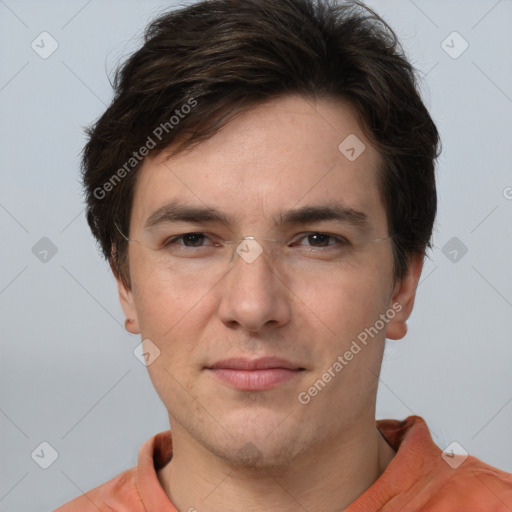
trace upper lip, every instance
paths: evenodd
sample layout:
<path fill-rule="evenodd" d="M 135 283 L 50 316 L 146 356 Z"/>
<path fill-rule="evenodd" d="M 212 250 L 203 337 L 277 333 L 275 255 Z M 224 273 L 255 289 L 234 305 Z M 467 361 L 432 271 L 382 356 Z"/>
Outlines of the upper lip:
<path fill-rule="evenodd" d="M 219 361 L 207 367 L 209 369 L 230 369 L 244 371 L 248 371 L 272 369 L 304 370 L 304 368 L 299 365 L 282 358 L 272 357 L 264 357 L 255 359 L 239 358 L 233 358 Z"/>

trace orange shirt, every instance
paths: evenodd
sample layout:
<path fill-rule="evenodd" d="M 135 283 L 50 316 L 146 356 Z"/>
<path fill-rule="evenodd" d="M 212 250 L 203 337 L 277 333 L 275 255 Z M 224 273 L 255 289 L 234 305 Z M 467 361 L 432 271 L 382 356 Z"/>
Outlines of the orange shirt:
<path fill-rule="evenodd" d="M 404 421 L 392 420 L 377 420 L 377 427 L 397 453 L 382 475 L 354 502 L 343 512 L 512 512 L 512 475 L 492 467 L 469 455 L 456 470 L 442 458 L 442 451 L 433 441 L 425 421 L 420 416 L 409 416 Z M 137 466 L 122 473 L 116 477 L 57 509 L 53 512 L 177 512 L 160 485 L 155 471 L 167 464 L 172 455 L 171 431 L 164 431 L 154 436 L 140 448 Z"/>

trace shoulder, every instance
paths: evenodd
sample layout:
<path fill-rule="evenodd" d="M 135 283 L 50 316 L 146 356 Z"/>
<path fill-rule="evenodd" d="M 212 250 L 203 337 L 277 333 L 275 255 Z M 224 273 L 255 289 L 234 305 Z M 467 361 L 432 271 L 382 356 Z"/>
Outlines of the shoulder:
<path fill-rule="evenodd" d="M 512 475 L 489 465 L 472 456 L 468 456 L 466 460 L 456 469 L 451 469 L 451 473 L 447 475 L 443 485 L 427 504 L 434 510 L 463 510 L 467 512 L 480 512 L 484 510 L 488 512 L 509 512 L 512 508 Z M 445 508 L 453 504 L 453 508 Z"/>
<path fill-rule="evenodd" d="M 139 496 L 136 483 L 136 467 L 127 470 L 101 485 L 79 496 L 55 510 L 54 512 L 130 512 L 134 512 L 138 510 L 144 510 L 143 504 Z"/>
<path fill-rule="evenodd" d="M 397 452 L 394 458 L 375 486 L 380 495 L 385 494 L 388 500 L 399 500 L 403 511 L 422 510 L 440 512 L 508 512 L 512 511 L 512 475 L 492 466 L 470 455 L 454 464 L 447 460 L 445 453 L 434 443 L 425 420 L 418 416 L 410 416 L 403 420 L 378 420 L 377 425 L 388 442 Z"/>
<path fill-rule="evenodd" d="M 164 466 L 172 457 L 172 440 L 170 430 L 155 434 L 140 447 L 138 456 L 137 465 L 125 471 L 103 484 L 81 495 L 52 512 L 140 512 L 150 508 L 143 503 L 152 504 L 162 509 L 162 505 L 170 505 L 168 499 L 159 483 L 156 470 Z M 167 508 L 175 512 L 174 508 Z"/>

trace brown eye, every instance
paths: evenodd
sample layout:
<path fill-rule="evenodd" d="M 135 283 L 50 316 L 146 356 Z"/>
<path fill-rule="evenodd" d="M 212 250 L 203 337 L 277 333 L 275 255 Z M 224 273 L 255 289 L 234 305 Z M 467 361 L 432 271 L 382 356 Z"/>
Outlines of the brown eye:
<path fill-rule="evenodd" d="M 180 238 L 182 238 L 184 245 L 194 247 L 201 246 L 203 241 L 204 241 L 205 237 L 203 234 L 199 233 L 192 233 L 184 235 Z"/>
<path fill-rule="evenodd" d="M 337 245 L 340 246 L 349 245 L 349 241 L 342 237 L 320 232 L 315 232 L 306 234 L 298 240 L 299 245 L 308 247 L 317 248 L 328 247 Z M 308 243 L 304 243 L 305 240 Z"/>
<path fill-rule="evenodd" d="M 329 238 L 333 238 L 328 235 L 321 233 L 314 233 L 316 234 L 311 234 L 307 236 L 307 239 L 310 245 L 319 246 L 324 247 L 329 245 Z"/>
<path fill-rule="evenodd" d="M 182 235 L 176 236 L 168 240 L 164 244 L 164 246 L 176 245 L 184 247 L 204 247 L 203 242 L 209 238 L 203 233 L 187 233 Z"/>

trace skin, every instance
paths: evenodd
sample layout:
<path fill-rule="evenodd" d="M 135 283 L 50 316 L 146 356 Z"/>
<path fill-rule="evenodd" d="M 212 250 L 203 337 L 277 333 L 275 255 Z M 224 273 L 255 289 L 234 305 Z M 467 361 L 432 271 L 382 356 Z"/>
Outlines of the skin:
<path fill-rule="evenodd" d="M 141 243 L 129 243 L 130 289 L 118 278 L 119 297 L 131 332 L 151 341 L 162 351 L 148 369 L 151 380 L 168 411 L 173 437 L 174 458 L 157 473 L 162 487 L 179 510 L 219 511 L 249 511 L 343 510 L 375 482 L 396 454 L 375 427 L 375 403 L 385 338 L 397 340 L 405 336 L 424 257 L 413 257 L 407 275 L 398 284 L 393 282 L 391 241 L 369 244 L 349 261 L 339 265 L 321 264 L 307 275 L 287 275 L 261 256 L 249 265 L 239 257 L 216 284 L 204 272 L 188 280 L 177 270 L 151 263 L 152 252 Z M 286 96 L 267 102 L 234 119 L 214 136 L 191 150 L 170 158 L 164 154 L 146 158 L 138 174 L 129 234 L 139 233 L 144 220 L 157 208 L 174 199 L 193 205 L 213 207 L 234 216 L 233 225 L 180 225 L 179 233 L 206 231 L 229 241 L 234 235 L 264 237 L 275 229 L 270 219 L 277 211 L 337 201 L 368 214 L 374 238 L 388 235 L 386 216 L 377 185 L 377 170 L 382 160 L 363 133 L 350 106 L 338 100 Z M 305 367 L 295 378 L 266 391 L 252 392 L 236 390 L 210 374 L 204 367 L 223 358 L 281 356 Z M 306 390 L 346 351 L 357 336 L 397 302 L 402 308 L 385 326 L 306 406 L 296 400 L 299 393 Z M 366 150 L 352 163 L 337 148 L 350 133 L 365 143 Z M 317 222 L 285 229 L 283 235 L 291 239 L 298 233 L 315 231 L 336 233 L 337 224 Z"/>

